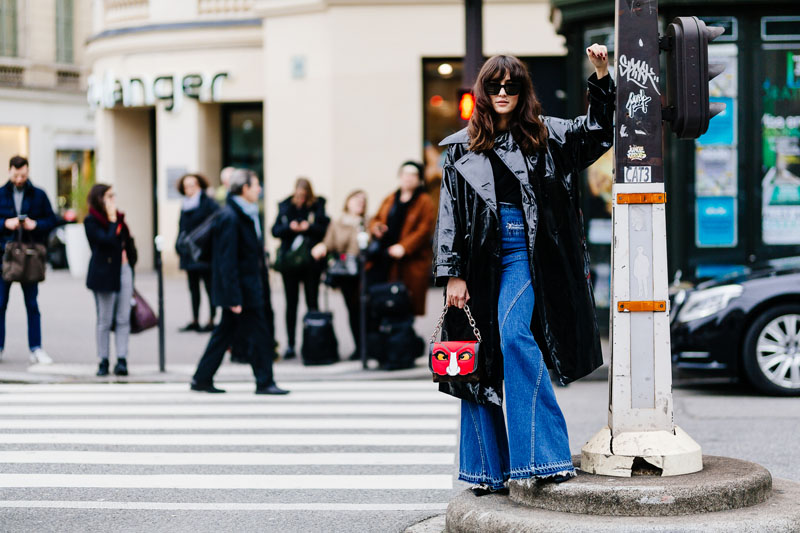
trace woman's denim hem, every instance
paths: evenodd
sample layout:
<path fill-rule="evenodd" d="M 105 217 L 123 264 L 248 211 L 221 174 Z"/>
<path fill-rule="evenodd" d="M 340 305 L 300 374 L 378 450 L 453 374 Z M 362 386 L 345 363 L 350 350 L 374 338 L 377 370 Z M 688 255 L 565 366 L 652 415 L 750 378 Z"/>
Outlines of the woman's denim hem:
<path fill-rule="evenodd" d="M 504 479 L 496 479 L 483 475 L 478 475 L 466 474 L 460 471 L 459 473 L 458 479 L 469 483 L 478 484 L 487 484 L 492 489 L 496 489 L 503 488 L 506 480 L 508 479 L 508 474 L 504 474 Z"/>
<path fill-rule="evenodd" d="M 545 478 L 561 475 L 566 475 L 573 478 L 576 475 L 572 460 L 566 461 L 554 462 L 536 466 L 530 468 L 512 469 L 510 473 L 510 479 Z"/>

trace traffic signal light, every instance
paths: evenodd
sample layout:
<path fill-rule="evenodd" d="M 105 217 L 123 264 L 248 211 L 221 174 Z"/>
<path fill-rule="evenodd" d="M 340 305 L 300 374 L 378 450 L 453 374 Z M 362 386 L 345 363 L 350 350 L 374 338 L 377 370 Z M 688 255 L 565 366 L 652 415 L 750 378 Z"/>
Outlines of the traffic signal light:
<path fill-rule="evenodd" d="M 709 81 L 723 72 L 725 66 L 716 64 L 708 65 L 708 44 L 724 32 L 723 27 L 707 27 L 704 22 L 696 17 L 678 17 L 668 26 L 663 46 L 667 51 L 667 104 L 664 117 L 671 125 L 672 131 L 680 138 L 690 139 L 699 137 L 707 131 L 710 119 L 725 110 L 725 103 L 709 103 Z"/>
<path fill-rule="evenodd" d="M 460 118 L 466 121 L 470 120 L 475 107 L 475 100 L 473 95 L 470 90 L 464 89 L 459 89 L 459 110 Z"/>

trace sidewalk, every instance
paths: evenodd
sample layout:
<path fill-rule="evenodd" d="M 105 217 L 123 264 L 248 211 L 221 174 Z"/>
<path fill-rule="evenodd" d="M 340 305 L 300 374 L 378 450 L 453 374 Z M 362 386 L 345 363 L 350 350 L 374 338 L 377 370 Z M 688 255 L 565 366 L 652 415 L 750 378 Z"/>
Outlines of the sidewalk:
<path fill-rule="evenodd" d="M 95 312 L 93 295 L 85 286 L 83 279 L 74 279 L 65 271 L 49 271 L 47 281 L 39 285 L 39 305 L 42 316 L 43 347 L 56 362 L 52 365 L 29 365 L 28 358 L 26 314 L 20 287 L 16 284 L 12 287 L 6 318 L 6 346 L 0 366 L 0 381 L 36 382 L 65 381 L 109 381 L 96 378 Z M 188 381 L 208 341 L 210 333 L 178 332 L 179 328 L 189 322 L 191 314 L 189 293 L 185 277 L 167 277 L 164 282 L 166 373 L 158 372 L 158 334 L 156 328 L 131 337 L 128 361 L 131 374 L 125 381 Z M 414 369 L 389 372 L 362 369 L 360 362 L 345 361 L 324 367 L 305 367 L 297 359 L 275 363 L 276 381 L 351 379 L 430 379 L 426 358 L 420 357 Z M 340 292 L 331 290 L 328 294 L 328 306 L 333 313 L 340 354 L 344 359 L 355 349 L 349 328 L 346 308 Z M 281 278 L 273 273 L 271 277 L 272 303 L 275 314 L 276 337 L 282 351 L 286 344 L 285 305 Z M 441 289 L 433 288 L 428 294 L 426 315 L 416 319 L 415 328 L 424 339 L 428 338 L 441 311 Z M 153 308 L 157 310 L 157 276 L 153 273 L 141 273 L 136 276 L 136 288 Z M 226 359 L 218 374 L 220 380 L 248 381 L 253 379 L 249 365 L 230 364 Z M 207 322 L 208 306 L 204 299 L 201 309 L 201 323 Z M 298 317 L 304 316 L 305 306 L 301 296 Z M 607 372 L 604 367 L 593 377 L 605 379 Z M 302 321 L 298 320 L 298 339 L 302 338 Z M 325 297 L 323 292 L 320 296 L 320 305 L 325 308 Z M 603 339 L 604 352 L 608 353 L 607 340 Z"/>

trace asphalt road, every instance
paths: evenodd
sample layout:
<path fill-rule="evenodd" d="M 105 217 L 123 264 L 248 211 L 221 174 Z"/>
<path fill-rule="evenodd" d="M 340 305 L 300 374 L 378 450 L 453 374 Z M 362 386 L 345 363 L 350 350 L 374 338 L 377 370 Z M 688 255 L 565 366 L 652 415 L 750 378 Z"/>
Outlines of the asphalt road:
<path fill-rule="evenodd" d="M 48 385 L 0 385 L 0 522 L 4 531 L 154 531 L 397 532 L 428 516 L 442 513 L 447 501 L 466 486 L 455 479 L 458 402 L 434 392 L 431 383 L 418 380 L 372 382 L 288 382 L 294 393 L 286 398 L 255 398 L 248 383 L 231 384 L 235 392 L 220 396 L 191 394 L 183 384 Z M 732 385 L 679 385 L 675 391 L 675 421 L 703 446 L 704 453 L 753 460 L 767 467 L 774 476 L 800 481 L 800 400 L 753 396 L 746 390 Z M 568 423 L 573 454 L 606 422 L 607 384 L 587 380 L 556 391 Z"/>

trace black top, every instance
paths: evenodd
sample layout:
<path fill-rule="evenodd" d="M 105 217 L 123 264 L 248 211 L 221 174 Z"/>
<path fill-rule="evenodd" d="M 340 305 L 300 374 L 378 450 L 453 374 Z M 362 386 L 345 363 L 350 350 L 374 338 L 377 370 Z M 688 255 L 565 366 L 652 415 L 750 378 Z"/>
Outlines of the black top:
<path fill-rule="evenodd" d="M 498 203 L 508 203 L 520 208 L 522 207 L 521 185 L 519 180 L 493 150 L 489 150 L 488 155 L 492 168 L 495 183 L 496 199 Z"/>
<path fill-rule="evenodd" d="M 421 192 L 420 187 L 414 191 L 411 198 L 406 202 L 401 202 L 400 198 L 401 194 L 399 188 L 395 194 L 395 199 L 392 207 L 387 217 L 387 229 L 381 241 L 387 247 L 399 242 L 402 230 L 407 214 L 409 206 L 414 202 Z"/>

